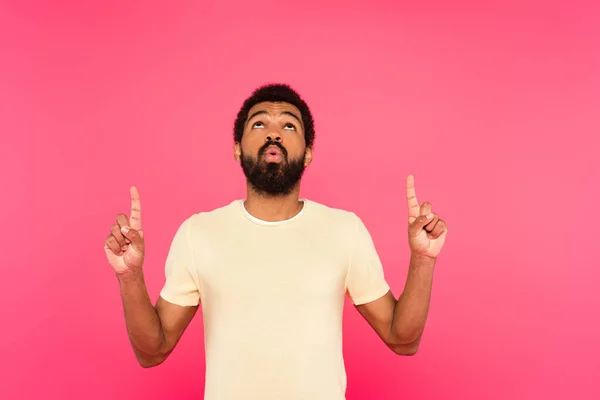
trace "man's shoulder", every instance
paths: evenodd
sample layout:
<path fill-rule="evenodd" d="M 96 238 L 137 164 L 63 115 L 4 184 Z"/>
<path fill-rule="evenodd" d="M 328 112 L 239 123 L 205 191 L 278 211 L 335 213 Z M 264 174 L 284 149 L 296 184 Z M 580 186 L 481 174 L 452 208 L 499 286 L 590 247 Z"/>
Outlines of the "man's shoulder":
<path fill-rule="evenodd" d="M 231 201 L 228 203 L 213 207 L 203 211 L 200 211 L 192 215 L 190 218 L 198 220 L 217 220 L 225 218 L 229 218 L 237 215 L 240 211 L 241 204 L 241 200 L 237 199 Z"/>
<path fill-rule="evenodd" d="M 355 212 L 339 207 L 331 205 L 326 204 L 322 202 L 307 199 L 310 210 L 313 215 L 321 219 L 326 219 L 333 223 L 337 223 L 348 224 L 352 225 L 358 222 L 359 218 Z"/>
<path fill-rule="evenodd" d="M 216 225 L 221 225 L 227 222 L 231 222 L 239 211 L 240 204 L 240 200 L 234 200 L 229 203 L 222 205 L 203 211 L 199 211 L 190 215 L 182 221 L 182 225 L 188 225 L 192 228 L 208 227 Z"/>

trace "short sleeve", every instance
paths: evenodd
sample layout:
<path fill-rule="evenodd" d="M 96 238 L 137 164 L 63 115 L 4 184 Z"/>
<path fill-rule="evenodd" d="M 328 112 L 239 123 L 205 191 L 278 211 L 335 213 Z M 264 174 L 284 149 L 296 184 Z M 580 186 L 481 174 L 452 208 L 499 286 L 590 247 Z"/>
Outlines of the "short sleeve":
<path fill-rule="evenodd" d="M 391 289 L 385 279 L 384 274 L 383 267 L 375 247 L 371 236 L 363 222 L 357 215 L 356 222 L 354 243 L 351 252 L 351 258 L 346 283 L 346 292 L 356 306 L 374 301 L 384 295 Z"/>
<path fill-rule="evenodd" d="M 195 306 L 199 304 L 200 295 L 195 272 L 192 247 L 190 237 L 190 227 L 191 219 L 187 219 L 179 227 L 171 243 L 165 265 L 165 273 L 166 281 L 159 295 L 168 302 L 183 306 Z"/>

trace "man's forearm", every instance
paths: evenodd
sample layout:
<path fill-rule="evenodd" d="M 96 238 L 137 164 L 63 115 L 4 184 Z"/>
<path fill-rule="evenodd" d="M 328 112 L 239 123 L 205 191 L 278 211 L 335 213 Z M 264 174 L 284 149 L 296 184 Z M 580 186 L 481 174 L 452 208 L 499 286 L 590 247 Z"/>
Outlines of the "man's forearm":
<path fill-rule="evenodd" d="M 161 350 L 164 346 L 165 340 L 160 319 L 150 300 L 143 276 L 132 278 L 118 278 L 119 282 L 127 330 L 132 345 L 137 358 L 142 363 L 147 362 L 160 355 Z"/>
<path fill-rule="evenodd" d="M 392 325 L 392 334 L 395 342 L 399 344 L 409 344 L 414 342 L 419 339 L 424 329 L 429 308 L 432 285 L 435 260 L 428 257 L 415 255 L 411 255 L 409 270 L 404 290 L 396 304 L 394 310 L 394 315 Z"/>

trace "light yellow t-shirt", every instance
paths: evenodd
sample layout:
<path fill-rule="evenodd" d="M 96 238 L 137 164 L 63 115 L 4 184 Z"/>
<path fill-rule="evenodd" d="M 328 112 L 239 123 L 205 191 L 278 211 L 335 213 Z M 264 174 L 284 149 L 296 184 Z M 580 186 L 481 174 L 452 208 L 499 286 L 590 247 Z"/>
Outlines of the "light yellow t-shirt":
<path fill-rule="evenodd" d="M 249 214 L 240 199 L 213 211 L 194 214 L 181 224 L 171 244 L 166 263 L 166 282 L 159 296 L 169 302 L 184 306 L 201 305 L 204 320 L 206 365 L 205 400 L 345 400 L 346 375 L 342 351 L 342 318 L 345 295 L 358 305 L 378 299 L 389 290 L 379 258 L 370 235 L 360 218 L 353 213 L 304 199 L 303 209 L 291 219 L 278 222 L 262 221 Z"/>

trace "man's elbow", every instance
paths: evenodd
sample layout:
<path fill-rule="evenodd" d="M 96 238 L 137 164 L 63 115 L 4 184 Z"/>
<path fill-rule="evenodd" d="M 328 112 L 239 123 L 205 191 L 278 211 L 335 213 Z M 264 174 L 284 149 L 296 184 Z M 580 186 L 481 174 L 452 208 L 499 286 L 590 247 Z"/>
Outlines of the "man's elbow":
<path fill-rule="evenodd" d="M 150 368 L 155 367 L 161 364 L 165 361 L 169 354 L 162 354 L 152 355 L 144 354 L 137 352 L 136 357 L 138 364 L 143 368 Z"/>
<path fill-rule="evenodd" d="M 406 343 L 391 343 L 388 345 L 393 352 L 399 355 L 404 356 L 413 356 L 417 354 L 420 345 L 421 337 L 419 336 L 416 340 Z"/>
<path fill-rule="evenodd" d="M 419 346 L 418 344 L 413 344 L 409 345 L 400 345 L 392 346 L 392 351 L 398 355 L 405 356 L 413 356 L 417 354 Z"/>
<path fill-rule="evenodd" d="M 146 369 L 150 368 L 155 367 L 161 364 L 164 360 L 154 360 L 142 359 L 138 359 L 138 362 L 141 367 Z"/>

